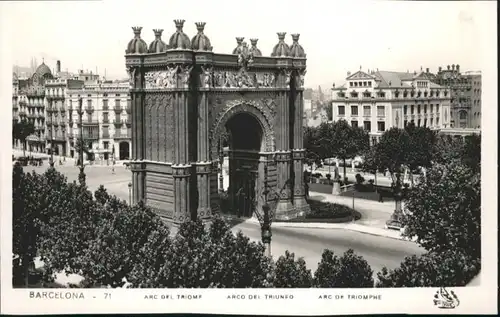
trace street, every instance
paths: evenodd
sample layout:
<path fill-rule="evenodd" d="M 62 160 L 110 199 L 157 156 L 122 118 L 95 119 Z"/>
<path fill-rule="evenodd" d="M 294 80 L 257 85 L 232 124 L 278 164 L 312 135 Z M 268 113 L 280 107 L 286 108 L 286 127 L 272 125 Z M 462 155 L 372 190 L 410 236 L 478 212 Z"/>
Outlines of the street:
<path fill-rule="evenodd" d="M 350 248 L 367 260 L 376 274 L 382 267 L 397 268 L 406 256 L 423 253 L 425 251 L 412 242 L 399 240 L 341 229 L 291 228 L 279 228 L 273 228 L 272 244 L 271 249 L 275 260 L 287 250 L 294 252 L 296 256 L 304 257 L 309 268 L 315 271 L 324 249 L 332 249 L 336 254 L 340 254 Z M 120 165 L 115 168 L 115 174 L 113 174 L 110 167 L 90 166 L 85 168 L 89 188 L 93 191 L 102 184 L 108 191 L 108 193 L 113 194 L 122 199 L 128 200 L 128 184 L 131 178 L 131 172 Z M 243 222 L 232 227 L 233 232 L 241 231 L 253 241 L 260 241 L 260 227 L 257 223 Z M 56 166 L 56 169 L 67 176 L 69 181 L 77 180 L 79 171 L 76 166 Z M 383 219 L 371 225 L 379 226 L 390 214 L 391 204 L 382 204 L 382 211 L 373 211 Z M 374 210 L 378 203 L 368 202 L 363 203 L 358 199 L 357 201 L 362 210 L 362 214 L 367 217 L 372 205 Z M 34 170 L 40 173 L 46 170 L 48 166 L 36 167 L 29 166 L 24 169 L 28 171 Z"/>

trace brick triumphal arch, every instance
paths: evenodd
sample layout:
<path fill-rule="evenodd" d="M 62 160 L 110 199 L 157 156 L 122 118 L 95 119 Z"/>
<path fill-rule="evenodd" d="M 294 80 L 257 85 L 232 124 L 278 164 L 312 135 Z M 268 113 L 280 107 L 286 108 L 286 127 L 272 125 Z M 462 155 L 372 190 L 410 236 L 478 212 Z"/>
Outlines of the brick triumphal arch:
<path fill-rule="evenodd" d="M 308 211 L 303 181 L 303 86 L 306 64 L 304 49 L 298 44 L 299 34 L 292 34 L 293 44 L 285 44 L 285 33 L 278 33 L 278 41 L 270 57 L 263 56 L 257 46 L 257 39 L 250 39 L 251 47 L 241 38 L 237 38 L 237 46 L 231 54 L 213 53 L 209 38 L 204 34 L 205 23 L 196 23 L 198 33 L 191 40 L 183 31 L 184 20 L 175 20 L 176 30 L 166 44 L 161 38 L 163 30 L 154 30 L 155 40 L 148 46 L 141 36 L 141 27 L 133 27 L 134 37 L 129 43 L 126 52 L 126 66 L 130 76 L 132 107 L 132 146 L 131 159 L 133 202 L 143 201 L 161 216 L 175 224 L 197 217 L 207 222 L 220 207 L 218 187 L 219 155 L 222 134 L 229 135 L 229 201 L 233 209 L 240 208 L 236 196 L 243 190 L 257 202 L 244 212 L 250 217 L 255 209 L 261 207 L 264 178 L 277 195 L 265 199 L 276 199 L 276 219 L 289 219 Z"/>

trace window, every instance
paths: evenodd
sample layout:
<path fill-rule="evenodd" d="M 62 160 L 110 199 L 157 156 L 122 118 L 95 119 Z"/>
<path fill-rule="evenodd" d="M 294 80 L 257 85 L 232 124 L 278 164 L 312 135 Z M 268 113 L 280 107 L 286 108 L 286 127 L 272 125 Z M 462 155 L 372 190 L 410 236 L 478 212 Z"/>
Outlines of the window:
<path fill-rule="evenodd" d="M 404 120 L 404 127 L 406 127 L 408 123 L 408 121 L 406 120 Z"/>
<path fill-rule="evenodd" d="M 379 98 L 385 98 L 385 92 L 378 92 L 377 95 Z"/>
<path fill-rule="evenodd" d="M 424 125 L 422 126 L 427 127 L 427 119 L 424 119 L 424 124 L 423 122 Z"/>
<path fill-rule="evenodd" d="M 87 121 L 90 122 L 92 121 L 92 115 L 91 114 L 87 114 Z"/>
<path fill-rule="evenodd" d="M 352 120 L 351 122 L 351 126 L 354 127 L 358 127 L 358 121 L 356 120 Z"/>
<path fill-rule="evenodd" d="M 103 148 L 105 149 L 109 149 L 109 142 L 108 141 L 104 141 L 103 144 Z"/>
<path fill-rule="evenodd" d="M 103 101 L 103 110 L 108 110 L 109 108 L 108 101 L 109 100 L 105 99 Z"/>
<path fill-rule="evenodd" d="M 105 138 L 109 137 L 109 129 L 106 125 L 104 128 L 103 126 L 103 137 Z"/>
<path fill-rule="evenodd" d="M 356 82 L 354 82 L 354 87 L 357 87 L 358 85 L 358 83 Z"/>
<path fill-rule="evenodd" d="M 366 116 L 371 116 L 371 106 L 364 106 L 363 109 L 363 115 Z"/>
<path fill-rule="evenodd" d="M 363 92 L 363 97 L 368 98 L 372 97 L 371 96 L 371 93 L 369 92 Z"/>
<path fill-rule="evenodd" d="M 408 108 L 407 110 L 408 106 L 406 105 L 404 105 L 403 111 L 404 115 L 407 115 L 407 112 Z"/>
<path fill-rule="evenodd" d="M 358 97 L 358 93 L 356 92 L 351 92 L 351 97 L 356 98 Z"/>
<path fill-rule="evenodd" d="M 360 88 L 362 86 L 362 82 L 360 80 L 359 84 Z"/>
<path fill-rule="evenodd" d="M 394 96 L 395 94 L 395 98 L 398 98 L 400 93 L 398 92 L 400 91 L 395 91 Z"/>
<path fill-rule="evenodd" d="M 432 108 L 434 108 L 432 103 L 431 105 L 430 103 L 430 113 L 434 113 L 433 112 L 434 109 Z"/>
<path fill-rule="evenodd" d="M 363 83 L 364 88 L 365 87 L 367 86 L 367 82 L 365 80 Z"/>
<path fill-rule="evenodd" d="M 436 104 L 436 113 L 439 113 L 439 104 Z"/>
<path fill-rule="evenodd" d="M 351 106 L 351 115 L 354 116 L 358 116 L 358 106 Z"/>
<path fill-rule="evenodd" d="M 338 115 L 343 116 L 345 115 L 345 106 L 338 106 Z"/>
<path fill-rule="evenodd" d="M 353 82 L 348 83 L 350 84 L 350 87 L 353 87 Z"/>
<path fill-rule="evenodd" d="M 120 97 L 120 94 L 116 94 L 116 97 Z"/>
<path fill-rule="evenodd" d="M 103 113 L 103 122 L 108 122 L 109 118 L 108 117 L 108 113 Z"/>
<path fill-rule="evenodd" d="M 417 124 L 418 127 L 422 126 L 421 125 L 421 119 L 418 119 Z"/>
<path fill-rule="evenodd" d="M 92 100 L 88 100 L 87 102 L 88 104 L 88 108 L 92 108 Z"/>
<path fill-rule="evenodd" d="M 420 114 L 421 112 L 421 105 L 417 105 L 417 114 Z"/>
<path fill-rule="evenodd" d="M 385 106 L 377 106 L 377 116 L 385 116 Z"/>
<path fill-rule="evenodd" d="M 467 119 L 467 115 L 465 111 L 461 111 L 459 114 L 460 120 L 465 120 Z"/>
<path fill-rule="evenodd" d="M 424 114 L 428 113 L 427 112 L 427 105 L 424 105 Z"/>
<path fill-rule="evenodd" d="M 115 101 L 115 108 L 120 108 L 121 106 L 120 101 L 121 100 L 117 99 Z"/>
<path fill-rule="evenodd" d="M 377 124 L 378 131 L 381 132 L 385 131 L 385 122 L 383 121 L 378 121 Z"/>
<path fill-rule="evenodd" d="M 370 80 L 368 83 L 369 88 L 370 87 L 372 86 L 372 82 Z"/>
<path fill-rule="evenodd" d="M 364 120 L 363 125 L 364 130 L 371 131 L 371 121 L 365 121 Z"/>
<path fill-rule="evenodd" d="M 103 97 L 107 97 L 109 95 L 107 93 L 103 93 Z"/>

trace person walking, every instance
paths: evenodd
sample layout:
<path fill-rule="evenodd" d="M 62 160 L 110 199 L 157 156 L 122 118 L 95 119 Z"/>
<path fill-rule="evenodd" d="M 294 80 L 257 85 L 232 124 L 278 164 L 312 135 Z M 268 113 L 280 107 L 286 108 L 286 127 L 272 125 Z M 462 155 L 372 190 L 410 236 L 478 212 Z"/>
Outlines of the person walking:
<path fill-rule="evenodd" d="M 383 199 L 383 192 L 379 190 L 378 192 L 379 196 L 379 202 L 383 203 L 384 202 Z"/>

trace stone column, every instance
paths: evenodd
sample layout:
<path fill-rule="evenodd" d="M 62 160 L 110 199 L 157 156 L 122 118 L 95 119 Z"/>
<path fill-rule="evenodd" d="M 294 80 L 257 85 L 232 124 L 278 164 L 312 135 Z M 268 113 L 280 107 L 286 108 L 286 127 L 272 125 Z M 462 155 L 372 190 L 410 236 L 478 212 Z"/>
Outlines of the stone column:
<path fill-rule="evenodd" d="M 143 144 L 144 135 L 143 120 L 144 102 L 143 93 L 140 89 L 142 86 L 142 75 L 140 69 L 136 69 L 131 72 L 133 87 L 131 90 L 131 103 L 133 116 L 131 132 L 132 130 L 132 145 L 131 158 L 132 182 L 133 186 L 132 193 L 132 201 L 134 204 L 144 199 L 144 175 L 139 175 L 144 173 L 141 162 L 143 158 L 144 149 Z"/>
<path fill-rule="evenodd" d="M 303 167 L 305 156 L 305 150 L 303 144 L 303 124 L 302 120 L 303 112 L 303 97 L 302 76 L 304 76 L 304 70 L 303 72 L 299 72 L 295 79 L 296 89 L 293 96 L 294 104 L 295 104 L 294 123 L 293 157 L 293 167 L 295 176 L 294 183 L 294 188 L 293 203 L 297 214 L 301 215 L 310 211 L 310 207 L 305 198 L 305 189 Z"/>
<path fill-rule="evenodd" d="M 192 166 L 190 165 L 189 148 L 189 117 L 188 113 L 189 105 L 189 85 L 190 67 L 186 66 L 181 66 L 177 76 L 177 90 L 174 94 L 173 106 L 174 120 L 174 138 L 175 144 L 174 149 L 174 161 L 172 167 L 172 172 L 174 180 L 174 193 L 175 197 L 173 222 L 178 224 L 186 221 L 191 218 L 190 198 L 190 179 Z"/>
<path fill-rule="evenodd" d="M 198 96 L 197 133 L 197 155 L 196 172 L 198 196 L 197 217 L 205 222 L 210 220 L 211 215 L 210 190 L 210 182 L 212 163 L 210 162 L 209 135 L 208 99 L 207 94 L 208 87 L 200 87 L 201 92 Z"/>

